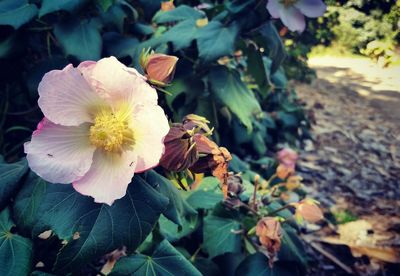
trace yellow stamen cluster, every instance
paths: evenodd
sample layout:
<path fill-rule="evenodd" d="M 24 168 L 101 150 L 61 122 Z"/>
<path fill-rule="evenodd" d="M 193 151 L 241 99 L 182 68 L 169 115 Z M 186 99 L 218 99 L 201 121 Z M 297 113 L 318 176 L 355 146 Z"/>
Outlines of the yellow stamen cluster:
<path fill-rule="evenodd" d="M 97 147 L 103 149 L 108 152 L 118 152 L 122 151 L 123 147 L 126 146 L 133 145 L 134 143 L 133 131 L 129 128 L 128 123 L 123 117 L 117 115 L 110 111 L 100 113 L 95 117 L 94 124 L 90 128 L 90 142 Z"/>

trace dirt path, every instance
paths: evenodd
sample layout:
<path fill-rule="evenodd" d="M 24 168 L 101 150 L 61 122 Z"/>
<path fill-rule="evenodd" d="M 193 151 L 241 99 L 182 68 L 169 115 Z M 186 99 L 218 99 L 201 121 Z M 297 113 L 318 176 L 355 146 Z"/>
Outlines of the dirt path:
<path fill-rule="evenodd" d="M 359 219 L 364 219 L 371 223 L 375 232 L 387 234 L 386 244 L 392 247 L 400 246 L 400 79 L 400 68 L 382 69 L 363 59 L 335 58 L 328 57 L 311 59 L 310 66 L 316 70 L 318 78 L 311 84 L 295 84 L 300 98 L 305 102 L 315 120 L 313 131 L 315 141 L 306 145 L 299 165 L 299 169 L 314 196 L 326 207 L 332 210 L 348 210 Z"/>

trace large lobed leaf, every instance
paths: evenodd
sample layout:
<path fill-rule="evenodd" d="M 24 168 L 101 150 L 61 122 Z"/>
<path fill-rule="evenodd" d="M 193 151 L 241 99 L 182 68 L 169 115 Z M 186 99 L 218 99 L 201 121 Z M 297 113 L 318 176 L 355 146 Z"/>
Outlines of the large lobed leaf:
<path fill-rule="evenodd" d="M 229 55 L 233 53 L 236 40 L 239 30 L 238 26 L 234 24 L 226 27 L 219 21 L 212 21 L 197 31 L 197 45 L 199 53 L 199 57 L 202 61 L 206 62 L 210 62 L 215 60 L 222 56 Z"/>
<path fill-rule="evenodd" d="M 0 25 L 7 25 L 11 26 L 15 29 L 17 29 L 28 22 L 36 16 L 38 11 L 36 5 L 28 3 L 28 0 L 4 0 L 0 2 Z"/>
<path fill-rule="evenodd" d="M 230 70 L 223 66 L 217 66 L 210 71 L 209 78 L 213 95 L 222 103 L 228 107 L 240 120 L 250 133 L 252 130 L 252 121 L 255 115 L 261 112 L 261 107 L 253 93 L 242 81 L 238 72 L 234 70 Z"/>
<path fill-rule="evenodd" d="M 241 246 L 241 235 L 235 232 L 240 229 L 240 223 L 235 220 L 227 218 L 218 217 L 213 215 L 209 215 L 204 219 L 204 223 L 203 234 L 204 240 L 203 247 L 208 253 L 210 257 L 214 257 L 229 252 L 236 253 L 240 252 Z"/>
<path fill-rule="evenodd" d="M 195 20 L 200 18 L 204 16 L 204 14 L 198 10 L 195 9 L 186 5 L 180 5 L 180 6 L 172 10 L 168 11 L 161 11 L 161 10 L 156 13 L 153 18 L 153 21 L 157 23 L 166 23 L 173 22 L 190 19 L 194 19 Z"/>
<path fill-rule="evenodd" d="M 62 10 L 71 12 L 78 8 L 87 2 L 89 1 L 87 0 L 56 0 L 58 1 L 52 0 L 43 0 L 42 3 L 41 7 L 39 11 L 39 17 L 41 17 L 47 14 L 58 11 Z"/>
<path fill-rule="evenodd" d="M 10 210 L 7 208 L 0 213 L 0 275 L 5 276 L 24 275 L 28 275 L 31 269 L 33 252 L 32 251 L 32 241 L 17 234 L 9 232 L 14 225 L 11 219 Z"/>
<path fill-rule="evenodd" d="M 58 39 L 64 50 L 66 55 L 70 55 L 76 57 L 79 61 L 90 60 L 97 60 L 101 58 L 102 42 L 100 31 L 99 33 L 100 24 L 97 20 L 93 19 L 92 20 L 74 21 L 69 21 L 56 24 L 54 28 L 54 33 L 57 39 Z"/>
<path fill-rule="evenodd" d="M 200 276 L 201 274 L 189 261 L 170 244 L 167 240 L 163 240 L 156 248 L 151 255 L 137 254 L 122 258 L 117 262 L 111 273 L 112 276 L 123 275 L 155 275 L 153 276 L 162 275 L 171 275 Z"/>
<path fill-rule="evenodd" d="M 286 57 L 286 53 L 285 48 L 278 32 L 272 22 L 273 21 L 269 21 L 260 27 L 258 31 L 261 35 L 264 47 L 269 49 L 269 55 L 272 60 L 271 70 L 270 74 L 274 74 L 278 69 L 283 62 Z"/>
<path fill-rule="evenodd" d="M 31 172 L 23 188 L 15 200 L 14 211 L 18 224 L 31 231 L 32 236 L 36 236 L 46 230 L 50 229 L 61 239 L 68 242 L 60 251 L 55 264 L 55 270 L 61 273 L 78 269 L 83 264 L 88 262 L 124 245 L 131 252 L 137 248 L 151 231 L 160 214 L 166 209 L 169 200 L 139 176 L 135 176 L 128 188 L 126 196 L 116 201 L 112 206 L 94 203 L 92 198 L 81 195 L 74 190 L 71 185 L 53 184 L 44 183 Z"/>
<path fill-rule="evenodd" d="M 20 186 L 20 180 L 23 176 L 28 170 L 27 161 L 24 159 L 18 162 L 9 164 L 7 163 L 0 162 L 0 210 L 4 208 L 7 204 L 10 199 Z"/>

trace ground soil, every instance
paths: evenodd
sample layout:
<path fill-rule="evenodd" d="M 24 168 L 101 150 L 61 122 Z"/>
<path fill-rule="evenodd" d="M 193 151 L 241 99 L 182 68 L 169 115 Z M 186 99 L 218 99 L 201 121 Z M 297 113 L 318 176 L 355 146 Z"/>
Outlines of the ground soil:
<path fill-rule="evenodd" d="M 305 184 L 326 209 L 334 212 L 347 210 L 359 220 L 367 220 L 372 226 L 372 232 L 386 235 L 385 245 L 399 250 L 400 242 L 400 122 L 400 67 L 383 69 L 366 59 L 328 57 L 312 58 L 309 63 L 311 67 L 316 70 L 317 78 L 310 84 L 294 83 L 297 92 L 309 110 L 311 117 L 315 122 L 313 126 L 314 141 L 306 144 L 299 165 L 299 170 L 305 179 Z M 374 269 L 368 266 L 366 274 L 382 272 L 376 265 Z"/>

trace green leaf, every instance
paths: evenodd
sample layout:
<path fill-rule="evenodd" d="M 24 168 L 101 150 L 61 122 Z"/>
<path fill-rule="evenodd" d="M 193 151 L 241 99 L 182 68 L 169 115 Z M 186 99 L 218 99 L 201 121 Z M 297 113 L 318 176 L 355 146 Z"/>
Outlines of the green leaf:
<path fill-rule="evenodd" d="M 139 176 L 135 176 L 128 188 L 126 196 L 114 202 L 112 206 L 94 203 L 92 198 L 81 195 L 74 190 L 71 185 L 59 184 L 47 184 L 43 187 L 43 183 L 32 176 L 26 180 L 32 182 L 24 184 L 28 188 L 21 190 L 21 196 L 17 197 L 14 208 L 18 218 L 23 218 L 27 216 L 30 208 L 34 204 L 39 204 L 35 212 L 31 214 L 34 218 L 30 220 L 30 225 L 25 226 L 32 229 L 32 236 L 36 236 L 46 230 L 51 229 L 60 239 L 68 241 L 58 254 L 55 266 L 55 270 L 60 273 L 78 269 L 81 265 L 101 256 L 123 245 L 127 246 L 129 251 L 135 250 L 151 231 L 160 214 L 164 211 L 168 203 L 168 199 L 161 194 Z M 35 201 L 29 200 L 29 191 L 35 191 L 30 195 Z M 77 232 L 79 238 L 73 239 L 74 233 L 76 238 Z"/>
<path fill-rule="evenodd" d="M 240 223 L 232 219 L 227 218 L 223 218 L 212 215 L 208 215 L 204 220 L 203 237 L 204 237 L 203 246 L 208 253 L 211 258 L 228 252 L 232 252 L 235 253 L 240 252 L 241 246 L 241 235 L 233 232 L 240 229 Z"/>
<path fill-rule="evenodd" d="M 77 9 L 87 2 L 89 1 L 85 0 L 56 0 L 58 1 L 50 0 L 43 0 L 42 3 L 41 7 L 39 11 L 39 17 L 41 17 L 47 14 L 58 11 L 62 10 L 71 12 Z"/>
<path fill-rule="evenodd" d="M 286 57 L 286 51 L 278 32 L 272 22 L 272 20 L 263 25 L 259 28 L 259 32 L 263 39 L 263 46 L 269 50 L 269 56 L 272 60 L 271 70 L 271 74 L 275 73 L 282 63 Z"/>
<path fill-rule="evenodd" d="M 15 34 L 11 34 L 11 35 L 5 38 L 3 39 L 5 40 L 0 41 L 0 58 L 4 58 L 9 56 L 10 55 L 14 52 L 15 52 L 17 44 L 17 35 Z"/>
<path fill-rule="evenodd" d="M 163 240 L 157 247 L 151 255 L 137 254 L 122 258 L 117 262 L 110 275 L 112 276 L 125 275 L 161 275 L 193 275 L 200 276 L 201 274 L 187 259 L 170 244 L 167 240 Z"/>
<path fill-rule="evenodd" d="M 31 171 L 30 171 L 15 199 L 13 207 L 13 216 L 14 220 L 17 224 L 19 229 L 26 235 L 31 235 L 33 227 L 36 221 L 38 214 L 38 210 L 45 194 L 47 189 L 48 183 Z"/>
<path fill-rule="evenodd" d="M 282 228 L 283 232 L 281 248 L 279 252 L 278 251 L 278 256 L 279 260 L 285 261 L 289 261 L 298 263 L 299 268 L 305 269 L 307 262 L 305 251 L 302 241 L 299 239 L 297 231 L 289 225 L 285 224 Z"/>
<path fill-rule="evenodd" d="M 190 217 L 196 215 L 197 213 L 183 198 L 175 186 L 167 179 L 154 171 L 148 171 L 144 176 L 144 180 L 150 183 L 154 186 L 156 186 L 160 193 L 169 199 L 169 203 L 167 207 L 163 213 L 167 218 L 171 220 L 178 225 L 181 225 L 186 217 Z"/>
<path fill-rule="evenodd" d="M 0 165 L 0 210 L 4 208 L 20 186 L 20 180 L 25 174 L 28 170 L 28 166 L 25 158 L 20 161 L 15 163 L 10 164 L 1 162 Z"/>
<path fill-rule="evenodd" d="M 194 39 L 196 38 L 197 33 L 199 29 L 196 25 L 196 20 L 189 19 L 180 22 L 171 28 L 162 35 L 160 39 L 164 42 L 172 42 L 175 51 L 185 48 L 189 47 Z"/>
<path fill-rule="evenodd" d="M 213 95 L 222 103 L 228 107 L 240 120 L 246 127 L 250 133 L 252 130 L 252 121 L 255 115 L 261 112 L 261 108 L 253 93 L 242 81 L 239 74 L 236 70 L 230 70 L 222 65 L 212 68 L 208 76 Z"/>
<path fill-rule="evenodd" d="M 197 45 L 200 59 L 205 62 L 210 62 L 215 60 L 222 56 L 229 55 L 233 54 L 236 39 L 239 29 L 236 25 L 232 25 L 225 27 L 221 22 L 217 21 L 212 21 L 205 26 L 199 29 L 197 33 Z"/>
<path fill-rule="evenodd" d="M 239 13 L 243 11 L 248 7 L 251 5 L 255 5 L 254 0 L 235 0 L 228 2 L 226 5 L 228 10 L 232 13 Z"/>
<path fill-rule="evenodd" d="M 64 49 L 65 53 L 75 57 L 81 61 L 88 60 L 98 60 L 101 56 L 102 42 L 99 30 L 100 26 L 98 20 L 84 20 L 80 22 L 78 21 L 71 21 L 60 23 L 55 25 L 54 29 L 54 33 L 56 37 L 59 41 Z"/>
<path fill-rule="evenodd" d="M 160 227 L 160 231 L 161 233 L 168 241 L 173 242 L 177 241 L 182 238 L 192 233 L 198 226 L 198 218 L 197 216 L 193 216 L 187 217 L 183 219 L 180 226 L 176 224 L 162 215 L 159 220 Z"/>
<path fill-rule="evenodd" d="M 28 275 L 31 269 L 33 252 L 32 249 L 32 241 L 17 234 L 9 232 L 14 225 L 11 219 L 10 214 L 10 210 L 6 207 L 0 214 L 0 275 L 5 276 L 24 275 Z"/>
<path fill-rule="evenodd" d="M 212 209 L 215 205 L 223 200 L 222 190 L 219 187 L 219 180 L 214 177 L 205 177 L 199 185 L 198 189 L 192 191 L 187 200 L 187 201 L 193 208 L 198 209 Z"/>
<path fill-rule="evenodd" d="M 258 252 L 245 258 L 236 270 L 235 275 L 240 276 L 251 276 L 255 275 L 260 276 L 287 276 L 300 275 L 296 273 L 297 271 L 296 266 L 292 266 L 284 263 L 278 262 L 274 263 L 273 268 L 269 268 L 269 262 L 267 257 L 261 253 Z"/>
<path fill-rule="evenodd" d="M 204 14 L 198 10 L 195 9 L 186 5 L 180 5 L 180 6 L 172 10 L 168 11 L 163 11 L 161 10 L 157 12 L 154 16 L 152 21 L 153 21 L 157 23 L 166 23 L 184 20 L 189 19 L 193 19 L 195 20 L 204 17 Z"/>
<path fill-rule="evenodd" d="M 103 35 L 104 43 L 104 47 L 106 52 L 108 56 L 114 56 L 118 58 L 131 57 L 132 59 L 136 50 L 136 47 L 138 47 L 139 43 L 138 39 L 130 37 L 125 37 L 119 34 L 120 33 L 109 32 L 111 33 L 106 33 Z"/>
<path fill-rule="evenodd" d="M 262 54 L 259 50 L 250 45 L 247 50 L 248 62 L 247 70 L 249 74 L 253 77 L 260 90 L 261 94 L 264 96 L 266 96 L 270 89 L 271 84 L 270 83 L 267 73 L 267 71 L 264 65 Z"/>
<path fill-rule="evenodd" d="M 97 2 L 100 6 L 104 12 L 108 12 L 106 11 L 113 5 L 114 1 L 115 0 L 97 0 Z"/>
<path fill-rule="evenodd" d="M 0 2 L 0 25 L 7 25 L 11 26 L 15 29 L 17 29 L 23 25 L 28 22 L 37 15 L 38 10 L 35 4 L 28 4 L 28 0 L 4 0 Z"/>
<path fill-rule="evenodd" d="M 102 22 L 104 26 L 110 27 L 116 29 L 121 33 L 124 33 L 124 24 L 125 20 L 128 16 L 124 9 L 123 9 L 122 5 L 118 4 L 116 4 L 111 6 L 107 11 L 101 11 L 100 16 Z"/>

